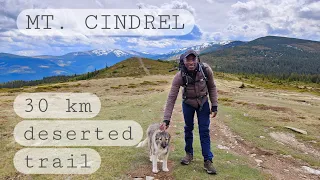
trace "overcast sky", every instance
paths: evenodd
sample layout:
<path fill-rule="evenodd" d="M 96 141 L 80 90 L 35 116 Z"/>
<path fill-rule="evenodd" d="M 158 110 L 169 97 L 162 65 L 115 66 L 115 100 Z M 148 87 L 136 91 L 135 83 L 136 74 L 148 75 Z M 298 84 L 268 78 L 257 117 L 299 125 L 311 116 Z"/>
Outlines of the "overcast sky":
<path fill-rule="evenodd" d="M 156 0 L 63 0 L 0 0 L 0 52 L 31 56 L 36 55 L 62 55 L 70 52 L 85 51 L 95 49 L 113 49 L 134 50 L 142 52 L 163 53 L 178 48 L 196 45 L 206 42 L 228 40 L 238 40 L 249 41 L 263 36 L 272 35 L 291 37 L 320 41 L 320 0 L 250 0 L 246 1 L 224 0 L 194 0 L 174 1 L 164 0 L 162 1 Z M 21 10 L 35 8 L 41 9 L 46 8 L 63 8 L 92 9 L 96 8 L 107 9 L 133 9 L 142 8 L 185 9 L 191 12 L 195 16 L 196 25 L 192 32 L 185 36 L 170 38 L 149 38 L 141 37 L 137 38 L 123 37 L 97 37 L 93 36 L 61 37 L 28 36 L 20 33 L 16 25 L 16 19 Z"/>

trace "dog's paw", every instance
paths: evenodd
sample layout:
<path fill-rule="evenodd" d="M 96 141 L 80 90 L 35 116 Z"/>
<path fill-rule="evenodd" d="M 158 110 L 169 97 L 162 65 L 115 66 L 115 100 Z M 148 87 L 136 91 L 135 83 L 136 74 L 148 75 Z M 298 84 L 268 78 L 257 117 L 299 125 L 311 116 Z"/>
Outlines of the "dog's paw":
<path fill-rule="evenodd" d="M 161 160 L 157 159 L 157 162 L 163 162 L 163 160 Z"/>
<path fill-rule="evenodd" d="M 164 172 L 168 172 L 170 170 L 168 168 L 164 168 L 163 170 Z"/>
<path fill-rule="evenodd" d="M 158 169 L 153 169 L 152 172 L 154 173 L 158 173 L 159 172 Z"/>

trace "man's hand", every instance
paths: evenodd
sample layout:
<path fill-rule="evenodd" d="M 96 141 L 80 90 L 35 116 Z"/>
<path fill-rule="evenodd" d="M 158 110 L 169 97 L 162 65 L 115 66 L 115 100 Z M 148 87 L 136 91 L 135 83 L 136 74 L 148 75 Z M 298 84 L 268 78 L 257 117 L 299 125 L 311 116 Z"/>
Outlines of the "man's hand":
<path fill-rule="evenodd" d="M 166 120 L 164 120 L 160 126 L 160 130 L 162 131 L 166 130 L 169 126 L 170 121 Z"/>
<path fill-rule="evenodd" d="M 212 118 L 216 117 L 217 113 L 217 106 L 212 106 L 212 108 L 210 110 L 211 118 Z"/>
<path fill-rule="evenodd" d="M 163 122 L 160 126 L 160 130 L 163 131 L 167 129 L 169 127 L 167 127 L 165 122 Z"/>
<path fill-rule="evenodd" d="M 211 117 L 212 118 L 216 117 L 217 113 L 217 111 L 214 112 L 210 111 Z"/>

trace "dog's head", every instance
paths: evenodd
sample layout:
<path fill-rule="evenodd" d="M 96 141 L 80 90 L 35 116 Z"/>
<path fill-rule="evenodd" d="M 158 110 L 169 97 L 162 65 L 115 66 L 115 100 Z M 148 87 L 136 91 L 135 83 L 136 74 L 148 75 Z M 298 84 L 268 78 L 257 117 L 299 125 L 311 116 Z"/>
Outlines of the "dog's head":
<path fill-rule="evenodd" d="M 156 143 L 159 147 L 164 148 L 165 148 L 169 145 L 170 139 L 171 137 L 169 133 L 165 131 L 161 131 L 157 133 L 155 137 Z"/>

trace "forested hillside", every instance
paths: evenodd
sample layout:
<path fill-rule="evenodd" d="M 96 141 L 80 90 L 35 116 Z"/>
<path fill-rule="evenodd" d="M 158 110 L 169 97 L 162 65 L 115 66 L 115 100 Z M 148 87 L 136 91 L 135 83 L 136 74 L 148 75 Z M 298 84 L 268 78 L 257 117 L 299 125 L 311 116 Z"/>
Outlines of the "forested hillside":
<path fill-rule="evenodd" d="M 268 37 L 259 38 L 243 45 L 202 55 L 202 60 L 210 64 L 213 68 L 216 71 L 232 73 L 240 73 L 261 75 L 272 78 L 277 78 L 292 81 L 296 80 L 316 83 L 320 83 L 320 42 L 290 38 L 267 36 Z"/>

